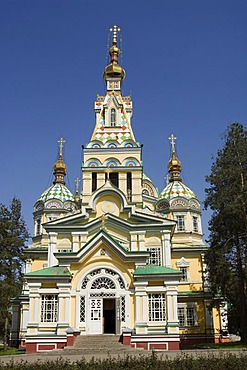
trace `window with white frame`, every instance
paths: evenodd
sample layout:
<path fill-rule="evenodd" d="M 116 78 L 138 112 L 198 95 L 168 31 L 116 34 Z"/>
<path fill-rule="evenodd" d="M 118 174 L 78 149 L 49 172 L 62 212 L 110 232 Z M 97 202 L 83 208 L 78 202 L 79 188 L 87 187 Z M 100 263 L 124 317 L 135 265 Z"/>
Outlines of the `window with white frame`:
<path fill-rule="evenodd" d="M 150 252 L 150 258 L 149 256 L 147 264 L 153 265 L 157 265 L 161 266 L 161 248 L 159 247 L 151 247 L 146 249 L 148 250 L 146 251 Z"/>
<path fill-rule="evenodd" d="M 196 216 L 194 216 L 192 217 L 193 221 L 193 232 L 198 232 L 199 231 L 198 222 L 198 217 Z"/>
<path fill-rule="evenodd" d="M 41 295 L 41 322 L 57 322 L 58 318 L 58 295 L 56 294 L 43 294 L 45 295 Z"/>
<path fill-rule="evenodd" d="M 177 231 L 185 231 L 185 217 L 182 215 L 178 215 L 177 217 L 176 215 L 177 223 Z"/>
<path fill-rule="evenodd" d="M 80 322 L 85 322 L 85 296 L 80 296 Z"/>
<path fill-rule="evenodd" d="M 187 281 L 188 279 L 188 267 L 183 266 L 179 268 L 182 273 L 182 276 L 180 281 Z"/>
<path fill-rule="evenodd" d="M 124 322 L 125 322 L 126 307 L 125 296 L 120 296 L 120 313 L 121 321 Z"/>
<path fill-rule="evenodd" d="M 182 273 L 182 275 L 180 279 L 180 282 L 185 282 L 189 281 L 189 271 L 190 261 L 186 260 L 184 257 L 180 257 L 182 258 L 176 262 L 177 267 Z"/>
<path fill-rule="evenodd" d="M 196 304 L 187 304 L 189 305 L 183 304 L 178 304 L 178 314 L 179 326 L 182 327 L 192 327 L 197 325 L 197 319 L 196 308 Z"/>
<path fill-rule="evenodd" d="M 40 235 L 41 233 L 41 220 L 42 219 L 38 218 L 36 220 L 36 235 Z"/>
<path fill-rule="evenodd" d="M 110 126 L 116 126 L 116 110 L 115 108 L 111 108 L 110 115 Z"/>
<path fill-rule="evenodd" d="M 166 317 L 165 312 L 165 294 L 163 293 L 150 293 L 152 294 L 148 294 L 148 298 L 149 316 L 149 321 L 165 321 Z"/>

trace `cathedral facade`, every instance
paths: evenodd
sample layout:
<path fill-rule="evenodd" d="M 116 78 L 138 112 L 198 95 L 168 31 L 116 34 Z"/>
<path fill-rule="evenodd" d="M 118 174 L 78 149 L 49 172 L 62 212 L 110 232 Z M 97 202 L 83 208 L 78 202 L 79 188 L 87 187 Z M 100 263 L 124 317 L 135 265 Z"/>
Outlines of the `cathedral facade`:
<path fill-rule="evenodd" d="M 150 178 L 145 174 L 142 161 L 142 146 L 136 141 L 131 125 L 132 101 L 130 96 L 122 96 L 121 87 L 126 74 L 118 61 L 120 50 L 117 44 L 118 27 L 114 26 L 112 30 L 112 45 L 109 52 L 111 60 L 104 70 L 106 93 L 97 97 L 94 105 L 96 121 L 90 142 L 85 146 L 82 170 L 83 189 L 79 194 L 78 185 L 75 195 L 65 186 L 66 166 L 63 159 L 63 139 L 59 140 L 59 156 L 54 166 L 54 182 L 38 199 L 34 206 L 34 232 L 32 246 L 28 248 L 25 275 L 26 282 L 22 294 L 13 304 L 13 318 L 12 339 L 20 339 L 23 346 L 30 352 L 61 348 L 67 345 L 75 335 L 100 335 L 113 334 L 122 335 L 124 344 L 147 349 L 178 349 L 181 343 L 192 343 L 218 340 L 220 332 L 224 326 L 220 311 L 211 308 L 211 298 L 207 286 L 204 257 L 207 248 L 202 239 L 202 232 L 200 204 L 194 192 L 183 183 L 181 177 L 181 163 L 176 154 L 175 137 L 171 135 L 171 157 L 168 163 L 169 178 L 166 187 L 159 193 Z"/>

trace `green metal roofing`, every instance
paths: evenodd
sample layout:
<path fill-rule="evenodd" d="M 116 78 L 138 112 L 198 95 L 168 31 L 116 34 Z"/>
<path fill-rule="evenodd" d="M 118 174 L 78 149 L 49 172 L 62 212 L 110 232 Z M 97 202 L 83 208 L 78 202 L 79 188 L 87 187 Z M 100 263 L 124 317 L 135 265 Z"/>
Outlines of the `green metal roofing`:
<path fill-rule="evenodd" d="M 184 296 L 191 295 L 189 296 L 198 295 L 211 295 L 211 293 L 210 292 L 206 292 L 202 290 L 198 290 L 200 291 L 179 291 L 178 294 L 180 296 Z"/>
<path fill-rule="evenodd" d="M 178 270 L 162 266 L 150 265 L 146 265 L 148 266 L 138 267 L 137 267 L 134 273 L 134 275 L 141 275 L 158 274 L 156 275 L 163 274 L 180 274 L 182 273 Z"/>
<path fill-rule="evenodd" d="M 188 187 L 180 181 L 173 181 L 167 185 L 162 191 L 160 195 L 160 198 L 164 198 L 170 201 L 178 197 L 182 197 L 188 199 L 188 200 L 192 198 L 197 198 L 194 192 Z"/>
<path fill-rule="evenodd" d="M 24 275 L 28 277 L 31 276 L 54 276 L 58 277 L 65 276 L 71 276 L 71 274 L 68 269 L 69 268 L 65 267 L 53 266 L 54 267 L 45 268 L 40 270 L 34 271 L 26 274 Z"/>
<path fill-rule="evenodd" d="M 41 201 L 45 202 L 51 199 L 56 199 L 61 201 L 62 202 L 70 201 L 74 202 L 74 196 L 66 186 L 60 183 L 56 183 L 43 192 L 37 201 Z"/>
<path fill-rule="evenodd" d="M 91 239 L 87 241 L 87 242 L 79 251 L 75 252 L 59 252 L 55 254 L 58 255 L 74 256 L 78 255 L 80 251 L 86 248 L 89 244 L 93 242 L 93 240 L 97 238 L 100 233 L 101 235 L 101 233 L 109 238 L 113 242 L 119 246 L 126 254 L 132 254 L 141 255 L 146 252 L 147 253 L 149 252 L 145 251 L 130 251 L 123 247 L 120 242 L 119 242 L 113 237 L 108 233 L 106 228 L 101 228 Z"/>

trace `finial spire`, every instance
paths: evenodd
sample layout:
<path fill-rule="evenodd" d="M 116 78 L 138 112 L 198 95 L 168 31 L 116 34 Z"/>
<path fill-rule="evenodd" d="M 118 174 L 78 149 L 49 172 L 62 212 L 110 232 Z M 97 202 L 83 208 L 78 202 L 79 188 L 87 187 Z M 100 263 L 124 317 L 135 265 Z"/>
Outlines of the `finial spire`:
<path fill-rule="evenodd" d="M 103 75 L 103 77 L 107 83 L 107 90 L 111 91 L 114 90 L 120 90 L 122 82 L 125 77 L 125 73 L 124 69 L 120 66 L 118 62 L 118 58 L 121 52 L 120 48 L 117 45 L 118 38 L 121 31 L 121 28 L 116 24 L 109 28 L 109 40 L 110 38 L 110 34 L 111 32 L 112 45 L 110 48 L 109 53 L 111 58 L 110 63 L 105 68 Z M 121 37 L 120 40 L 121 42 Z"/>
<path fill-rule="evenodd" d="M 81 180 L 80 180 L 78 176 L 74 181 L 75 181 L 76 187 L 76 194 L 80 193 L 79 192 L 79 184 Z"/>
<path fill-rule="evenodd" d="M 112 42 L 115 44 L 117 44 L 117 40 L 118 34 L 121 30 L 119 26 L 115 24 L 116 25 L 114 25 L 111 27 L 110 27 L 109 31 L 112 32 Z"/>
<path fill-rule="evenodd" d="M 62 158 L 64 143 L 66 142 L 62 136 L 58 141 L 59 145 L 59 157 Z"/>
<path fill-rule="evenodd" d="M 78 205 L 80 202 L 79 189 L 79 185 L 80 181 L 81 181 L 79 177 L 78 177 L 74 180 L 75 182 L 76 187 L 75 200 Z"/>
<path fill-rule="evenodd" d="M 181 174 L 181 163 L 177 157 L 176 155 L 175 148 L 175 142 L 177 138 L 176 138 L 174 134 L 170 134 L 172 135 L 167 139 L 169 139 L 171 144 L 172 152 L 171 158 L 168 163 L 168 171 L 170 175 L 170 179 L 169 180 L 170 182 L 177 181 L 181 181 L 180 172 Z"/>
<path fill-rule="evenodd" d="M 54 184 L 58 183 L 65 184 L 64 179 L 64 178 L 66 174 L 66 166 L 63 160 L 62 153 L 63 155 L 63 150 L 62 152 L 64 145 L 65 141 L 62 137 L 58 140 L 59 146 L 59 157 L 55 164 L 53 168 L 54 172 L 55 179 L 53 183 Z"/>
<path fill-rule="evenodd" d="M 168 138 L 170 141 L 172 149 L 172 153 L 175 153 L 175 142 L 177 139 L 178 138 L 173 135 L 175 134 L 170 134 L 172 135 Z"/>

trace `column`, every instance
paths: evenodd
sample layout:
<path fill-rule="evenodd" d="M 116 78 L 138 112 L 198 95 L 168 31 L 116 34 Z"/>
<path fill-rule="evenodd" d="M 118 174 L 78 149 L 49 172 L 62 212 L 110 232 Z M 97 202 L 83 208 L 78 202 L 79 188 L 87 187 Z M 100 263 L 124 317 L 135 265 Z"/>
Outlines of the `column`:
<path fill-rule="evenodd" d="M 137 170 L 139 171 L 133 171 L 132 174 L 132 202 L 135 203 L 141 203 L 142 201 L 141 188 L 142 190 L 141 181 L 141 171 Z"/>
<path fill-rule="evenodd" d="M 137 233 L 135 232 L 130 232 L 131 240 L 131 251 L 137 251 Z"/>
<path fill-rule="evenodd" d="M 105 173 L 103 172 L 98 172 L 97 175 L 97 187 L 99 188 L 105 184 Z"/>
<path fill-rule="evenodd" d="M 40 299 L 39 288 L 41 287 L 41 283 L 29 283 L 28 285 L 30 290 L 29 297 L 29 315 L 27 327 L 27 334 L 32 335 L 37 335 L 38 331 L 38 328 L 40 320 L 40 308 L 41 304 L 40 303 Z"/>
<path fill-rule="evenodd" d="M 81 248 L 86 244 L 87 240 L 88 232 L 86 231 L 84 232 L 80 232 L 80 244 L 81 242 L 80 248 Z"/>
<path fill-rule="evenodd" d="M 58 321 L 57 326 L 58 330 L 57 334 L 60 335 L 65 333 L 67 328 L 70 326 L 70 297 L 71 283 L 57 283 L 58 291 Z"/>
<path fill-rule="evenodd" d="M 90 196 L 92 192 L 92 173 L 90 172 L 85 172 L 85 169 L 83 172 L 83 185 L 82 202 L 84 204 L 89 202 Z"/>
<path fill-rule="evenodd" d="M 72 250 L 73 252 L 77 252 L 79 249 L 79 237 L 80 233 L 76 232 L 72 232 Z"/>
<path fill-rule="evenodd" d="M 54 232 L 50 232 L 49 235 L 48 253 L 48 267 L 49 267 L 57 265 L 58 262 L 54 255 L 55 250 L 56 252 L 57 244 L 57 236 L 58 234 Z"/>
<path fill-rule="evenodd" d="M 127 174 L 122 172 L 119 172 L 119 188 L 126 196 L 127 198 Z"/>
<path fill-rule="evenodd" d="M 148 319 L 147 312 L 147 295 L 146 288 L 148 284 L 147 280 L 144 282 L 134 282 L 135 290 L 135 318 L 136 334 L 146 334 L 147 332 L 147 323 Z"/>
<path fill-rule="evenodd" d="M 166 231 L 164 230 L 162 231 L 161 232 L 162 243 L 163 259 L 163 265 L 166 267 L 171 267 L 171 250 L 170 235 L 170 231 Z"/>
<path fill-rule="evenodd" d="M 139 244 L 139 251 L 143 251 L 146 250 L 145 247 L 145 237 L 146 231 L 140 231 L 136 234 L 138 234 Z"/>
<path fill-rule="evenodd" d="M 178 288 L 177 283 L 173 282 L 174 285 L 166 284 L 167 289 L 166 298 L 167 318 L 167 330 L 168 334 L 179 334 L 179 324 L 177 310 L 177 300 Z"/>

